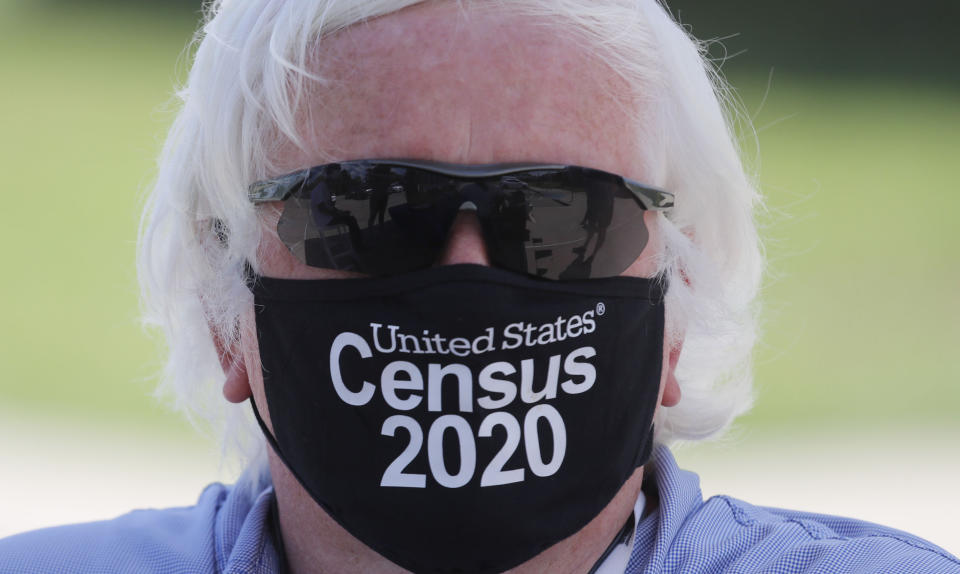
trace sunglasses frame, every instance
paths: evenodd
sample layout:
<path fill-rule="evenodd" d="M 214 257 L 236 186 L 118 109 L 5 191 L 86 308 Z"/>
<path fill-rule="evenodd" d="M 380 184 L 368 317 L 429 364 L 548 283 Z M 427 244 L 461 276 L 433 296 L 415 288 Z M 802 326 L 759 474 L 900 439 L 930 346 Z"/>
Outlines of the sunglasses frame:
<path fill-rule="evenodd" d="M 370 173 L 381 168 L 399 168 L 420 171 L 463 183 L 476 184 L 492 179 L 502 178 L 501 185 L 512 175 L 521 181 L 526 174 L 537 172 L 573 175 L 577 192 L 589 202 L 593 188 L 589 183 L 577 185 L 575 181 L 585 176 L 596 179 L 598 197 L 608 197 L 612 185 L 619 188 L 613 192 L 628 203 L 632 200 L 639 211 L 667 211 L 674 206 L 674 194 L 619 175 L 592 168 L 563 164 L 531 163 L 461 164 L 409 159 L 362 159 L 323 164 L 254 183 L 248 187 L 248 199 L 255 205 L 292 200 L 314 194 L 314 186 L 329 180 L 328 171 L 335 166 L 341 171 Z M 544 279 L 565 281 L 609 277 L 622 273 L 641 251 L 629 256 L 629 261 L 624 265 L 622 249 L 604 249 L 602 258 L 596 259 L 606 235 L 603 230 L 597 235 L 593 253 L 586 257 L 586 247 L 595 230 L 589 229 L 583 244 L 574 248 L 565 239 L 559 243 L 542 243 L 545 236 L 515 245 L 495 239 L 500 234 L 484 226 L 485 239 L 495 242 L 488 245 L 491 260 L 495 266 Z M 379 264 L 355 258 L 350 265 L 344 267 L 326 247 L 314 264 L 309 261 L 311 257 L 303 250 L 307 244 L 298 239 L 292 244 L 285 239 L 284 244 L 306 265 L 339 269 L 367 268 L 359 272 L 380 276 L 388 276 L 420 268 L 436 258 L 436 254 L 413 245 L 407 253 L 408 268 L 383 262 L 396 262 L 400 259 L 389 257 Z M 355 221 L 348 234 L 354 249 L 362 243 L 360 230 Z M 553 254 L 561 258 L 575 254 L 574 258 L 558 266 L 549 259 L 540 259 Z M 631 243 L 642 250 L 648 238 L 644 229 Z M 586 229 L 589 207 L 580 225 Z M 551 245 L 567 245 L 555 252 Z M 430 226 L 423 228 L 430 235 Z M 329 197 L 336 202 L 336 194 Z M 283 217 L 277 227 L 279 233 Z M 555 229 L 568 229 L 562 225 Z"/>
<path fill-rule="evenodd" d="M 377 164 L 423 170 L 458 179 L 477 180 L 508 175 L 521 172 L 543 170 L 564 170 L 575 166 L 560 164 L 520 163 L 505 163 L 472 165 L 407 159 L 375 159 L 373 160 L 353 160 L 333 163 L 342 165 L 354 163 Z M 248 199 L 254 204 L 286 200 L 317 172 L 325 169 L 328 163 L 290 173 L 274 178 L 253 183 L 248 187 Z M 674 206 L 674 195 L 661 189 L 640 183 L 617 174 L 624 186 L 642 206 L 645 210 L 656 211 L 667 211 Z M 607 175 L 615 175 L 591 168 L 587 169 Z"/>

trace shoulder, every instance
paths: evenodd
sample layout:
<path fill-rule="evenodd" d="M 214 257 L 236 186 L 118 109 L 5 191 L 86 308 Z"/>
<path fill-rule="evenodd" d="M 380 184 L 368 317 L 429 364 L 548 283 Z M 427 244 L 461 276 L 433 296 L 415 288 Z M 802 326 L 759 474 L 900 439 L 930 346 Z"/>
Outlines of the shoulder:
<path fill-rule="evenodd" d="M 855 519 L 774 508 L 758 507 L 732 497 L 716 496 L 705 502 L 689 519 L 675 540 L 679 549 L 694 539 L 711 548 L 710 553 L 725 558 L 727 565 L 739 564 L 742 571 L 785 572 L 889 572 L 960 573 L 960 562 L 944 550 L 922 539 L 902 531 Z"/>
<path fill-rule="evenodd" d="M 691 472 L 680 470 L 667 449 L 660 447 L 655 456 L 653 481 L 660 503 L 655 513 L 645 518 L 638 530 L 638 540 L 649 556 L 634 556 L 644 569 L 666 572 L 793 572 L 814 573 L 851 572 L 960 573 L 960 560 L 933 544 L 905 532 L 863 521 L 835 516 L 756 506 L 729 496 L 716 496 L 706 501 L 702 499 L 697 476 Z"/>
<path fill-rule="evenodd" d="M 231 490 L 223 485 L 215 484 L 206 487 L 195 506 L 157 510 L 136 510 L 112 520 L 43 529 L 13 536 L 0 541 L 0 574 L 14 573 L 23 574 L 58 572 L 136 572 L 140 573 L 181 572 L 217 572 L 215 538 L 217 517 Z"/>

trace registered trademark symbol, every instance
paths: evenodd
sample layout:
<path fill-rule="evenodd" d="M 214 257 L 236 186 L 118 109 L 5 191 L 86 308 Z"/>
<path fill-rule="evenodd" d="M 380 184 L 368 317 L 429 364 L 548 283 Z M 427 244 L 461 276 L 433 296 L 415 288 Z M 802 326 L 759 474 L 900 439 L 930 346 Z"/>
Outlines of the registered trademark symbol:
<path fill-rule="evenodd" d="M 599 317 L 600 316 L 604 315 L 605 311 L 605 305 L 603 302 L 599 302 L 596 306 L 596 313 Z"/>

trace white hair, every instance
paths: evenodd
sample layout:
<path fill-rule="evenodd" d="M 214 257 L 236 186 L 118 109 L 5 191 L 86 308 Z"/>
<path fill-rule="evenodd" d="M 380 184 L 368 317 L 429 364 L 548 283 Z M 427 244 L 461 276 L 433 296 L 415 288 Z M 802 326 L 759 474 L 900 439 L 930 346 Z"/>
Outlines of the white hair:
<path fill-rule="evenodd" d="M 244 280 L 245 261 L 258 268 L 259 218 L 244 192 L 251 182 L 276 174 L 270 156 L 284 142 L 300 143 L 295 120 L 298 102 L 307 87 L 323 81 L 307 68 L 318 42 L 337 30 L 417 4 L 423 0 L 220 0 L 208 5 L 206 23 L 197 35 L 193 65 L 186 86 L 178 93 L 183 103 L 162 151 L 156 184 L 146 206 L 141 227 L 139 269 L 147 321 L 162 328 L 169 348 L 161 387 L 192 420 L 209 422 L 225 436 L 262 450 L 262 441 L 246 405 L 231 405 L 219 395 L 224 376 L 214 343 L 214 335 L 227 347 L 236 346 L 244 328 L 239 317 L 253 304 Z M 559 26 L 586 43 L 643 98 L 645 146 L 648 182 L 674 192 L 677 205 L 659 225 L 664 242 L 659 271 L 669 283 L 667 345 L 684 340 L 677 371 L 683 397 L 678 406 L 660 409 L 656 423 L 657 441 L 697 440 L 719 434 L 752 403 L 750 357 L 755 337 L 755 303 L 763 262 L 752 214 L 760 198 L 742 163 L 732 126 L 739 117 L 728 91 L 699 44 L 654 0 L 460 0 L 460 5 L 488 5 L 509 14 Z M 230 237 L 222 243 L 209 225 L 217 220 Z"/>

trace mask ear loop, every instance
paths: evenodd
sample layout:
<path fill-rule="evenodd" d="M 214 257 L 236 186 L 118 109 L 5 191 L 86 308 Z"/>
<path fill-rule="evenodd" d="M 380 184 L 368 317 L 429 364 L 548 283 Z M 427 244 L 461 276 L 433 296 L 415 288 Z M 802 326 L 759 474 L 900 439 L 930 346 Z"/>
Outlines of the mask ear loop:
<path fill-rule="evenodd" d="M 331 517 L 340 522 L 328 504 L 314 496 L 304 481 L 285 456 L 278 442 L 273 434 L 266 425 L 260 414 L 252 393 L 249 400 L 256 420 L 269 445 L 283 463 L 284 465 L 306 492 L 311 494 L 311 498 L 321 506 Z"/>
<path fill-rule="evenodd" d="M 632 512 L 623 526 L 589 571 L 588 574 L 596 574 L 609 556 L 618 545 L 623 544 L 628 544 L 630 539 L 635 535 L 636 521 L 635 509 Z M 652 451 L 654 430 L 651 424 L 651 429 L 647 440 L 638 453 L 636 467 L 644 465 L 649 461 Z"/>
<path fill-rule="evenodd" d="M 633 537 L 636 524 L 636 520 L 635 511 L 632 511 L 621 529 L 615 536 L 611 542 L 601 555 L 587 574 L 596 574 L 609 556 L 618 545 L 623 544 L 627 544 L 629 540 Z"/>
<path fill-rule="evenodd" d="M 270 514 L 270 519 L 272 536 L 277 555 L 277 570 L 278 574 L 289 574 L 289 568 L 287 565 L 286 551 L 281 529 L 280 524 L 278 502 L 275 494 L 271 503 Z"/>
<path fill-rule="evenodd" d="M 284 464 L 289 468 L 287 461 L 283 454 L 279 445 L 271 431 L 269 430 L 260 414 L 252 393 L 249 399 L 255 419 L 259 426 L 268 443 Z"/>
<path fill-rule="evenodd" d="M 342 527 L 349 531 L 350 529 L 341 519 L 339 513 L 333 511 L 330 505 L 320 499 L 309 489 L 304 481 L 288 461 L 284 455 L 275 437 L 267 427 L 260 414 L 252 394 L 249 400 L 256 420 L 260 428 L 271 447 L 292 475 L 316 503 L 335 521 Z M 394 560 L 391 556 L 383 552 L 377 548 L 372 549 L 390 560 Z M 284 554 L 283 562 L 285 563 L 286 558 Z M 283 573 L 284 569 L 279 571 Z"/>
<path fill-rule="evenodd" d="M 653 448 L 655 429 L 653 424 L 651 424 L 650 430 L 646 440 L 637 453 L 637 457 L 634 463 L 634 468 L 638 468 L 647 464 L 651 459 Z"/>
<path fill-rule="evenodd" d="M 271 519 L 274 542 L 278 556 L 278 572 L 282 574 L 288 574 L 289 570 L 287 565 L 286 550 L 280 526 L 278 501 L 275 494 L 271 509 Z M 271 447 L 284 464 L 290 471 L 302 486 L 303 482 L 287 462 L 275 438 L 265 424 L 259 412 L 252 394 L 249 399 L 256 420 L 261 430 Z"/>

